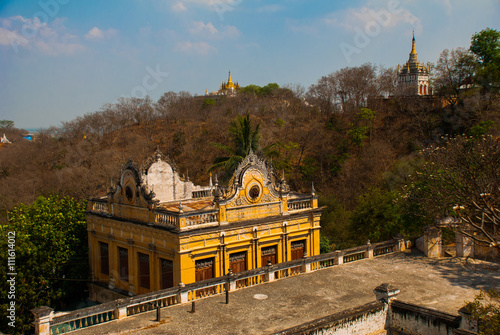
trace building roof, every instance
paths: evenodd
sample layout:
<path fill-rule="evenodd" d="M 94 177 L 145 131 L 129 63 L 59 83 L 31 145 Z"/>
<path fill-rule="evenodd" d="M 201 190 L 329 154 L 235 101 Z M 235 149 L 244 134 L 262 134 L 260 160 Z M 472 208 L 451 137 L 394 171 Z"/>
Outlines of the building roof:
<path fill-rule="evenodd" d="M 472 301 L 480 289 L 488 289 L 500 286 L 499 264 L 468 259 L 446 258 L 438 261 L 427 258 L 417 252 L 393 254 L 341 265 L 272 282 L 230 292 L 229 302 L 226 306 L 224 294 L 196 301 L 196 313 L 191 313 L 191 304 L 176 305 L 161 309 L 161 322 L 155 322 L 155 311 L 139 314 L 135 316 L 73 332 L 74 335 L 101 334 L 186 334 L 270 334 L 354 307 L 371 302 L 375 300 L 373 289 L 383 283 L 389 283 L 400 289 L 398 300 L 449 313 L 456 314 L 466 301 Z"/>
<path fill-rule="evenodd" d="M 321 215 L 322 208 L 317 208 L 317 198 L 312 188 L 311 194 L 291 193 L 284 177 L 277 174 L 272 165 L 259 155 L 250 152 L 237 167 L 228 185 L 223 187 L 210 179 L 209 185 L 204 186 L 196 185 L 188 179 L 181 178 L 174 163 L 158 151 L 140 167 L 130 160 L 122 167 L 121 176 L 116 184 L 112 186 L 107 196 L 89 200 L 89 214 L 110 216 L 119 220 L 147 224 L 154 228 L 166 229 L 178 232 L 232 225 L 244 225 L 252 223 L 267 223 L 281 220 L 285 217 L 296 217 L 308 214 Z"/>
<path fill-rule="evenodd" d="M 413 33 L 411 52 L 410 52 L 408 61 L 401 67 L 398 64 L 398 71 L 400 76 L 402 75 L 413 74 L 428 75 L 430 70 L 428 65 L 421 64 L 418 58 L 417 53 L 415 47 L 415 37 Z"/>

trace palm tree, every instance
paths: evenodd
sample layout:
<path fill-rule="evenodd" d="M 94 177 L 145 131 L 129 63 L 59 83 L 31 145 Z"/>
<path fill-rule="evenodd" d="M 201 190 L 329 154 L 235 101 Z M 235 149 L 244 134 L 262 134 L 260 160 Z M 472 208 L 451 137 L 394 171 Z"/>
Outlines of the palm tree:
<path fill-rule="evenodd" d="M 228 179 L 241 161 L 252 151 L 256 152 L 259 150 L 260 128 L 260 123 L 253 130 L 252 127 L 249 115 L 243 116 L 239 115 L 236 119 L 232 121 L 228 131 L 231 135 L 234 149 L 226 145 L 218 143 L 211 143 L 216 147 L 226 152 L 227 156 L 218 157 L 214 160 L 214 164 L 210 167 L 209 171 L 221 169 L 225 171 L 224 179 Z"/>

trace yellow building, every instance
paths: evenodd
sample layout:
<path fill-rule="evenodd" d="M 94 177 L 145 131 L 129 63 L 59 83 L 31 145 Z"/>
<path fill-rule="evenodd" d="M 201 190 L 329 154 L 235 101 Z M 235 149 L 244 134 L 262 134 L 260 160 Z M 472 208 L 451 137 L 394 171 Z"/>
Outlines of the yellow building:
<path fill-rule="evenodd" d="M 90 199 L 87 214 L 87 227 L 89 234 L 89 254 L 93 282 L 90 286 L 90 299 L 106 301 L 125 295 L 135 295 L 220 276 L 227 274 L 230 268 L 234 273 L 267 265 L 319 254 L 321 209 L 318 205 L 314 190 L 309 194 L 299 194 L 290 192 L 285 180 L 277 175 L 271 165 L 256 154 L 251 153 L 240 163 L 227 187 L 217 185 L 197 186 L 190 181 L 180 178 L 173 164 L 158 152 L 140 169 L 131 160 L 124 166 L 118 183 L 106 197 Z"/>
<path fill-rule="evenodd" d="M 239 82 L 233 83 L 231 76 L 231 72 L 229 70 L 228 81 L 226 82 L 222 82 L 217 92 L 208 92 L 208 90 L 206 90 L 205 95 L 208 96 L 219 95 L 223 95 L 234 96 L 240 88 Z"/>

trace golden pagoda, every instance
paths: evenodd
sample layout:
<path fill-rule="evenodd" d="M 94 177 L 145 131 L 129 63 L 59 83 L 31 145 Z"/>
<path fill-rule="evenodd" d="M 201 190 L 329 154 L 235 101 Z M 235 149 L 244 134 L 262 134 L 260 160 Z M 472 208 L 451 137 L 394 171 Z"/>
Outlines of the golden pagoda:
<path fill-rule="evenodd" d="M 415 47 L 415 37 L 413 32 L 411 52 L 410 52 L 408 61 L 402 66 L 398 65 L 398 85 L 401 95 L 430 95 L 431 91 L 429 85 L 429 78 L 430 70 L 428 64 L 427 66 L 421 63 L 418 59 Z"/>
<path fill-rule="evenodd" d="M 226 82 L 222 82 L 222 83 L 217 93 L 219 95 L 236 95 L 237 90 L 239 90 L 240 86 L 238 82 L 234 83 L 233 82 L 231 77 L 231 73 L 229 70 L 228 81 Z"/>

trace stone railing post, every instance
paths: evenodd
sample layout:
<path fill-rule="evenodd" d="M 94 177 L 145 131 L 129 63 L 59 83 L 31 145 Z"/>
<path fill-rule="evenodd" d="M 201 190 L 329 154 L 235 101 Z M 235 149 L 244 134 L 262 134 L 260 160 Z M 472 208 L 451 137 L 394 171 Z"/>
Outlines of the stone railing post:
<path fill-rule="evenodd" d="M 227 276 L 228 278 L 228 283 L 229 291 L 233 291 L 236 290 L 237 287 L 236 282 L 234 279 L 234 275 L 232 271 L 232 269 L 229 269 Z"/>
<path fill-rule="evenodd" d="M 337 256 L 337 265 L 342 265 L 344 263 L 343 260 L 344 253 L 341 251 L 340 251 Z"/>
<path fill-rule="evenodd" d="M 375 293 L 376 297 L 377 300 L 388 304 L 391 300 L 396 299 L 398 294 L 400 293 L 400 290 L 396 288 L 392 285 L 387 283 L 384 283 L 375 288 L 373 292 Z"/>
<path fill-rule="evenodd" d="M 50 322 L 54 315 L 53 309 L 49 307 L 45 306 L 41 306 L 31 310 L 34 315 L 34 319 L 35 333 L 37 335 L 50 335 Z"/>
<path fill-rule="evenodd" d="M 404 240 L 404 236 L 400 234 L 398 234 L 393 237 L 396 243 L 395 246 L 394 251 L 399 252 L 405 251 L 406 249 L 405 241 Z"/>
<path fill-rule="evenodd" d="M 268 261 L 267 268 L 266 267 L 265 281 L 268 282 L 273 282 L 275 279 L 275 273 L 272 271 L 271 270 L 272 265 L 270 261 Z"/>
<path fill-rule="evenodd" d="M 370 240 L 367 240 L 367 250 L 365 252 L 365 258 L 366 258 L 370 259 L 374 257 L 374 248 L 371 244 Z"/>
<path fill-rule="evenodd" d="M 113 313 L 114 313 L 114 318 L 118 320 L 122 319 L 127 317 L 127 304 L 122 304 L 124 303 L 120 300 L 118 300 L 116 304 L 116 307 Z"/>
<path fill-rule="evenodd" d="M 304 264 L 302 266 L 302 271 L 303 273 L 307 273 L 311 272 L 311 263 L 307 257 L 307 253 L 305 252 L 304 251 L 304 256 L 303 261 L 304 259 Z"/>
<path fill-rule="evenodd" d="M 184 291 L 185 286 L 186 285 L 181 282 L 180 284 L 179 282 L 178 300 L 180 304 L 189 302 L 188 291 Z"/>

